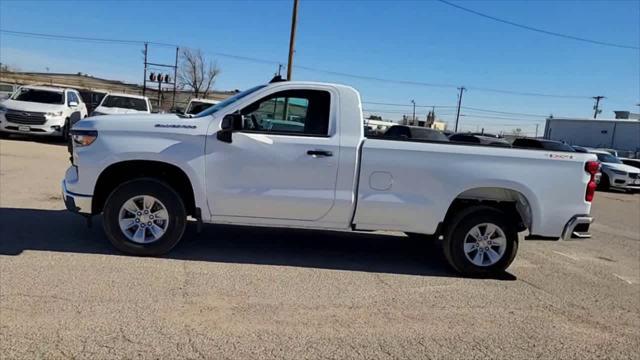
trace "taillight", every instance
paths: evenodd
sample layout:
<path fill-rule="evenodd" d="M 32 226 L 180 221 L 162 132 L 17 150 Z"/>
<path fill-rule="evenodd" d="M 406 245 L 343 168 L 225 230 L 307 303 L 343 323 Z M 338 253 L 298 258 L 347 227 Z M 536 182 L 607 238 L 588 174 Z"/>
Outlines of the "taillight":
<path fill-rule="evenodd" d="M 590 174 L 590 179 L 587 185 L 585 196 L 585 201 L 590 202 L 593 200 L 597 186 L 595 180 L 595 176 L 598 172 L 600 168 L 600 163 L 597 161 L 587 161 L 585 165 L 585 171 Z"/>

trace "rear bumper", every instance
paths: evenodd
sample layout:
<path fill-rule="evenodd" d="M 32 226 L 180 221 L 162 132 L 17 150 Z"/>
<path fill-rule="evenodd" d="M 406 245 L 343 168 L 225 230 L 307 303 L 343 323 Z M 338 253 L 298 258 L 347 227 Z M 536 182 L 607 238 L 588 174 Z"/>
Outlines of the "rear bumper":
<path fill-rule="evenodd" d="M 85 215 L 92 215 L 92 196 L 82 195 L 73 193 L 68 191 L 66 185 L 65 181 L 63 180 L 61 185 L 62 189 L 62 197 L 66 207 L 69 211 Z"/>
<path fill-rule="evenodd" d="M 585 215 L 575 215 L 568 221 L 564 228 L 561 238 L 562 240 L 579 239 L 583 239 L 592 237 L 589 231 L 590 224 L 594 221 L 592 217 Z"/>

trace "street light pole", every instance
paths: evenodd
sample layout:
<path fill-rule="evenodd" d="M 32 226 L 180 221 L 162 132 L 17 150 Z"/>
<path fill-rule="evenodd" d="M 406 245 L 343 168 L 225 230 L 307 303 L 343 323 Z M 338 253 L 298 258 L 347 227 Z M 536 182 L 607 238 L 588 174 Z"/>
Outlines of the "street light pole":
<path fill-rule="evenodd" d="M 293 54 L 294 54 L 295 38 L 297 22 L 298 0 L 294 0 L 292 18 L 291 31 L 290 35 L 289 52 L 288 59 L 287 76 L 287 80 L 291 80 L 292 78 Z"/>

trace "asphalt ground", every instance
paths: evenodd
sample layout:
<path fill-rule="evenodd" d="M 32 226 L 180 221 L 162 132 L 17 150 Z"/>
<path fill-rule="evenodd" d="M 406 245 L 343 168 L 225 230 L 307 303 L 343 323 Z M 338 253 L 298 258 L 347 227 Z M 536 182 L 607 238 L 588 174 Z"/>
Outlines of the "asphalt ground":
<path fill-rule="evenodd" d="M 102 232 L 100 218 L 90 230 L 81 217 L 64 211 L 59 186 L 68 163 L 65 145 L 21 139 L 0 140 L 0 359 L 44 358 L 95 359 L 128 358 L 263 359 L 383 359 L 475 358 L 534 359 L 639 358 L 640 340 L 640 195 L 597 192 L 592 213 L 596 218 L 591 239 L 576 241 L 521 241 L 519 254 L 506 275 L 497 279 L 463 279 L 449 269 L 438 245 L 422 243 L 394 233 L 357 233 L 270 229 L 207 225 L 199 235 L 191 225 L 181 243 L 165 258 L 142 258 L 123 255 L 113 249 Z"/>

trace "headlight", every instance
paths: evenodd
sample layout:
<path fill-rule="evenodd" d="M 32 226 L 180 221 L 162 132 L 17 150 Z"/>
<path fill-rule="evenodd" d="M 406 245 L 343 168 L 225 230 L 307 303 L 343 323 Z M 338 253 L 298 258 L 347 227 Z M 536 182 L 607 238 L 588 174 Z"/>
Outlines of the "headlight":
<path fill-rule="evenodd" d="M 97 131 L 83 130 L 71 130 L 72 140 L 75 147 L 82 147 L 90 145 L 96 140 L 98 135 Z"/>
<path fill-rule="evenodd" d="M 60 111 L 52 112 L 48 112 L 44 115 L 46 116 L 51 117 L 57 117 L 62 115 L 63 113 L 63 112 L 61 109 Z"/>
<path fill-rule="evenodd" d="M 618 170 L 611 169 L 611 171 L 615 174 L 625 176 L 627 175 L 627 172 Z"/>

